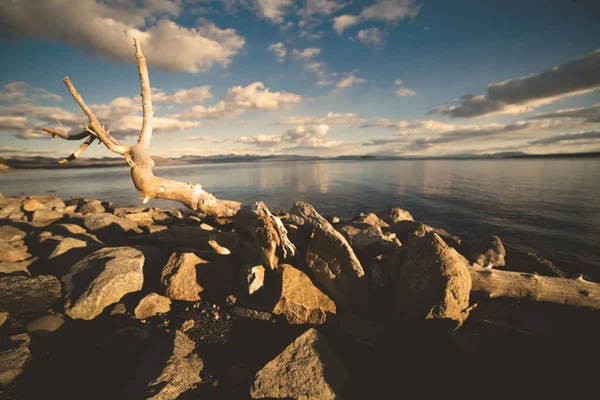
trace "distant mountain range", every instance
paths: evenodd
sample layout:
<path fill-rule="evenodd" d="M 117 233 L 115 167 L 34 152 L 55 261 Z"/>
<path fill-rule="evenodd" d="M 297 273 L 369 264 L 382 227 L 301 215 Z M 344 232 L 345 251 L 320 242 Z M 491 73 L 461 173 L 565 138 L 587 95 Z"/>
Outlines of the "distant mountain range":
<path fill-rule="evenodd" d="M 176 158 L 167 158 L 156 156 L 152 156 L 157 166 L 172 165 L 181 165 L 215 163 L 227 163 L 265 161 L 279 162 L 317 160 L 428 160 L 432 159 L 449 160 L 494 159 L 535 158 L 569 158 L 600 157 L 600 152 L 556 154 L 545 154 L 541 155 L 518 152 L 504 152 L 489 154 L 465 154 L 433 157 L 415 156 L 356 155 L 351 155 L 332 157 L 325 157 L 290 155 L 273 155 L 265 156 L 248 154 L 244 155 L 233 155 L 235 154 L 208 156 L 186 155 Z M 46 157 L 18 157 L 6 158 L 3 163 L 11 169 L 51 169 L 105 167 L 126 166 L 124 159 L 116 157 L 90 158 L 79 159 L 63 164 L 59 164 L 58 159 Z M 0 171 L 6 170 L 5 166 Z"/>

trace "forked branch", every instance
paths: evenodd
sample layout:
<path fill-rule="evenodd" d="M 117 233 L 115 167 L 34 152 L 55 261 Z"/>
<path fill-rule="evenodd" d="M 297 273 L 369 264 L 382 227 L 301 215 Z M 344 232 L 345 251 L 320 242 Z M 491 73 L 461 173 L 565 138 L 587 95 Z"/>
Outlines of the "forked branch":
<path fill-rule="evenodd" d="M 73 154 L 60 162 L 65 162 L 75 158 L 82 152 L 97 138 L 110 150 L 123 156 L 130 167 L 133 183 L 142 196 L 144 204 L 151 199 L 165 199 L 177 201 L 189 208 L 214 217 L 233 219 L 237 223 L 251 232 L 259 247 L 261 255 L 266 266 L 271 269 L 277 268 L 280 258 L 294 255 L 295 247 L 287 238 L 287 232 L 279 218 L 271 214 L 265 204 L 260 202 L 255 205 L 255 209 L 248 208 L 235 201 L 217 199 L 214 195 L 202 189 L 201 185 L 174 181 L 155 176 L 153 172 L 154 162 L 150 155 L 149 150 L 152 134 L 153 111 L 149 78 L 147 66 L 139 41 L 134 39 L 139 76 L 140 75 L 143 116 L 142 127 L 138 143 L 133 146 L 122 145 L 103 127 L 81 97 L 67 76 L 64 81 L 70 93 L 88 117 L 89 121 L 84 132 L 74 135 L 48 128 L 43 128 L 46 132 L 67 140 L 89 137 Z"/>

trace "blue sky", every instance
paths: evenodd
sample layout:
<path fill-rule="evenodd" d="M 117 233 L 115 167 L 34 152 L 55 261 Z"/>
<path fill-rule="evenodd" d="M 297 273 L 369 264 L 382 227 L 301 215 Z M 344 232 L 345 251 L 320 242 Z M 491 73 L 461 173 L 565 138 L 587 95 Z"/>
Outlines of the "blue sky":
<path fill-rule="evenodd" d="M 59 128 L 58 120 L 69 131 L 78 132 L 87 121 L 61 82 L 68 75 L 101 122 L 119 139 L 133 144 L 141 126 L 140 90 L 132 39 L 137 36 L 148 60 L 156 117 L 151 153 L 161 156 L 231 154 L 296 154 L 329 156 L 353 154 L 420 155 L 428 156 L 513 151 L 540 153 L 600 151 L 600 2 L 594 0 L 566 2 L 555 1 L 333 0 L 44 0 L 16 0 L 0 2 L 0 139 L 0 156 L 24 155 L 67 156 L 79 144 L 51 138 L 40 130 L 44 127 Z M 103 146 L 93 146 L 85 152 L 86 157 L 113 156 Z"/>

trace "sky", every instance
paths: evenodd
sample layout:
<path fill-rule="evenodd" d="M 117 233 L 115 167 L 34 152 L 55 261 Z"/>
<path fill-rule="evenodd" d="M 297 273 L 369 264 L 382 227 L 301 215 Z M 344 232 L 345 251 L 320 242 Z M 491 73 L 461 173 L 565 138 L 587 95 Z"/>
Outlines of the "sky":
<path fill-rule="evenodd" d="M 77 148 L 77 142 L 54 138 L 40 130 L 47 127 L 80 133 L 87 120 L 61 81 L 67 75 L 100 121 L 121 142 L 134 145 L 142 125 L 140 87 L 132 38 L 138 38 L 148 63 L 155 115 L 151 154 L 163 156 L 235 154 L 336 156 L 354 155 L 438 156 L 497 153 L 517 151 L 538 154 L 600 151 L 600 1 L 504 0 L 127 0 L 0 0 L 0 157 L 23 156 L 65 157 Z M 85 157 L 116 156 L 102 145 L 93 145 L 84 153 Z"/>

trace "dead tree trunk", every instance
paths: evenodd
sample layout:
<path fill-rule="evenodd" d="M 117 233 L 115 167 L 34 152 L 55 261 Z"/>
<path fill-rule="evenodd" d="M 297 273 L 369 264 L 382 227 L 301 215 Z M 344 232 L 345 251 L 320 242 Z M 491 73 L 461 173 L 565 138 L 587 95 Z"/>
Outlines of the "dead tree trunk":
<path fill-rule="evenodd" d="M 472 294 L 492 299 L 497 298 L 509 298 L 561 304 L 579 307 L 588 307 L 600 310 L 600 284 L 589 282 L 582 279 L 568 279 L 542 276 L 528 273 L 511 272 L 494 269 L 488 269 L 476 267 L 469 268 L 472 281 Z"/>
<path fill-rule="evenodd" d="M 255 205 L 255 209 L 245 207 L 239 202 L 219 199 L 203 189 L 201 185 L 174 181 L 158 177 L 153 174 L 154 162 L 149 153 L 152 131 L 153 113 L 150 84 L 146 62 L 138 40 L 134 39 L 136 55 L 142 90 L 141 95 L 142 99 L 143 121 L 138 143 L 133 146 L 122 145 L 103 127 L 81 97 L 68 77 L 63 80 L 72 96 L 86 114 L 89 120 L 83 132 L 71 135 L 65 131 L 48 128 L 42 129 L 47 133 L 68 140 L 87 139 L 72 155 L 60 161 L 66 162 L 76 158 L 96 139 L 100 140 L 108 149 L 124 157 L 131 169 L 132 180 L 137 190 L 141 193 L 144 204 L 152 199 L 165 199 L 177 201 L 189 208 L 214 217 L 229 218 L 250 231 L 260 248 L 261 255 L 267 267 L 271 269 L 277 268 L 280 258 L 283 259 L 294 254 L 295 248 L 287 237 L 287 233 L 279 218 L 271 214 L 265 204 L 260 202 Z"/>

